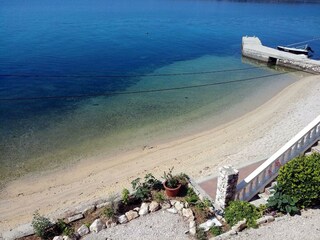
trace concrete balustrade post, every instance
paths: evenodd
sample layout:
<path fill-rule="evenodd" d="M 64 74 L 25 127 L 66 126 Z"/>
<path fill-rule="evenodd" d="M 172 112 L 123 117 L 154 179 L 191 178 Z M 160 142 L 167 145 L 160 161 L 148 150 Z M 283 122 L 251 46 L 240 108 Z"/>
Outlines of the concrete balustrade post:
<path fill-rule="evenodd" d="M 219 169 L 219 175 L 217 183 L 217 189 L 215 203 L 215 207 L 219 209 L 223 209 L 228 206 L 229 202 L 234 200 L 236 195 L 236 191 L 239 173 L 239 171 L 231 166 L 225 166 L 220 168 Z"/>

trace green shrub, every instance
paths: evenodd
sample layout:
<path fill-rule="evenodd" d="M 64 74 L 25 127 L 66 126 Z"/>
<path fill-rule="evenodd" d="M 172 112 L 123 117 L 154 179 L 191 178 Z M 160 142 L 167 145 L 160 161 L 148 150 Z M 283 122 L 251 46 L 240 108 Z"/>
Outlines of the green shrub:
<path fill-rule="evenodd" d="M 122 202 L 126 205 L 129 203 L 130 193 L 128 189 L 124 188 L 122 191 Z"/>
<path fill-rule="evenodd" d="M 110 206 L 106 206 L 104 209 L 103 213 L 107 218 L 108 219 L 113 219 L 115 217 L 116 213 L 116 211 L 114 207 L 114 203 L 112 202 Z"/>
<path fill-rule="evenodd" d="M 191 205 L 195 205 L 198 202 L 199 198 L 197 194 L 195 193 L 193 189 L 189 187 L 187 191 L 187 195 L 185 199 L 187 203 Z"/>
<path fill-rule="evenodd" d="M 230 204 L 225 210 L 225 218 L 228 223 L 232 226 L 234 225 L 245 218 L 247 222 L 248 227 L 257 227 L 256 221 L 261 215 L 259 212 L 258 208 L 257 208 L 253 205 L 247 202 L 241 201 L 234 201 L 230 203 Z"/>
<path fill-rule="evenodd" d="M 209 230 L 212 235 L 217 236 L 222 234 L 223 232 L 221 228 L 222 227 L 214 226 L 209 229 L 211 230 Z"/>
<path fill-rule="evenodd" d="M 206 210 L 210 208 L 211 206 L 212 208 L 212 204 L 210 200 L 206 198 L 207 199 L 205 199 L 202 201 L 201 202 L 199 198 L 199 200 L 196 204 L 195 207 L 196 207 L 201 210 Z"/>
<path fill-rule="evenodd" d="M 298 213 L 300 211 L 299 210 L 296 205 L 297 204 L 297 200 L 290 196 L 286 194 L 282 193 L 282 188 L 279 186 L 278 185 L 275 189 L 276 191 L 274 195 L 268 199 L 267 207 L 273 210 L 275 210 L 279 211 L 283 213 L 287 213 L 291 215 L 294 215 Z"/>
<path fill-rule="evenodd" d="M 162 187 L 162 185 L 160 181 L 156 179 L 153 175 L 149 173 L 148 175 L 147 173 L 144 179 L 144 182 L 141 182 L 141 179 L 139 178 L 136 179 L 131 182 L 133 190 L 135 191 L 134 194 L 134 196 L 138 199 L 142 200 L 146 200 L 150 198 L 151 194 L 151 190 L 160 190 Z"/>
<path fill-rule="evenodd" d="M 157 179 L 150 173 L 149 173 L 147 174 L 146 174 L 144 178 L 144 182 L 143 184 L 148 188 L 151 190 L 161 190 L 163 188 L 162 185 L 161 181 Z"/>
<path fill-rule="evenodd" d="M 66 236 L 71 237 L 74 235 L 74 229 L 73 231 L 72 227 L 69 226 L 63 230 L 62 234 Z"/>
<path fill-rule="evenodd" d="M 149 198 L 151 192 L 149 188 L 144 185 L 144 184 L 140 182 L 141 179 L 139 178 L 137 178 L 131 182 L 133 190 L 135 191 L 134 194 L 135 198 L 143 200 L 145 200 Z"/>
<path fill-rule="evenodd" d="M 268 208 L 265 204 L 261 204 L 258 208 L 259 213 L 261 216 L 264 215 Z"/>
<path fill-rule="evenodd" d="M 281 186 L 283 194 L 286 194 L 297 200 L 297 206 L 302 208 L 318 204 L 320 201 L 320 153 L 315 153 L 309 156 L 301 156 L 294 159 L 290 161 L 282 167 L 280 169 L 279 174 L 277 180 L 279 186 Z"/>
<path fill-rule="evenodd" d="M 46 233 L 48 229 L 52 226 L 53 226 L 53 224 L 49 219 L 45 217 L 40 215 L 38 211 L 36 211 L 33 215 L 32 226 L 36 235 L 43 239 L 45 239 L 47 238 Z"/>
<path fill-rule="evenodd" d="M 74 231 L 70 225 L 66 223 L 61 219 L 58 219 L 58 220 L 56 224 L 58 229 L 57 229 L 60 235 L 62 232 L 62 234 L 70 237 L 73 236 L 74 232 Z"/>
<path fill-rule="evenodd" d="M 197 228 L 196 235 L 196 239 L 199 240 L 207 240 L 207 236 L 203 228 Z"/>
<path fill-rule="evenodd" d="M 161 192 L 156 192 L 154 195 L 154 200 L 160 203 L 164 202 L 166 200 L 165 195 Z"/>

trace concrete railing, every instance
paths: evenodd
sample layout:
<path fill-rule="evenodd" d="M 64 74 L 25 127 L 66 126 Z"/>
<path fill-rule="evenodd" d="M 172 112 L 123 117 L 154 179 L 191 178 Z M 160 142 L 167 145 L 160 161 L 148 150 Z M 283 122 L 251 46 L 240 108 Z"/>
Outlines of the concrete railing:
<path fill-rule="evenodd" d="M 288 142 L 274 154 L 243 180 L 240 183 L 237 187 L 237 192 L 235 198 L 236 200 L 240 200 L 249 201 L 257 194 L 262 190 L 273 180 L 277 177 L 278 173 L 280 167 L 298 155 L 302 154 L 312 146 L 316 142 L 320 139 L 320 115 Z"/>

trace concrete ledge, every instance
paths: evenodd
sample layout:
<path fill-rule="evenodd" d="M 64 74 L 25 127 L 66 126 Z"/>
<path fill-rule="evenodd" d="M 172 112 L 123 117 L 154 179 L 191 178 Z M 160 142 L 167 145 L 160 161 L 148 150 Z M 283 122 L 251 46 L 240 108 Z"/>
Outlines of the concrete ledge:
<path fill-rule="evenodd" d="M 31 223 L 26 224 L 22 225 L 21 225 L 16 228 L 6 232 L 2 233 L 2 238 L 6 240 L 12 240 L 23 237 L 29 236 L 34 234 L 34 231 L 32 226 Z"/>
<path fill-rule="evenodd" d="M 210 200 L 213 204 L 214 202 L 214 201 L 200 186 L 191 178 L 189 178 L 189 186 L 193 189 L 200 199 L 200 200 L 204 201 L 202 200 L 207 199 Z"/>
<path fill-rule="evenodd" d="M 299 55 L 286 52 L 275 49 L 269 47 L 263 46 L 259 38 L 255 37 L 246 37 L 248 36 L 242 38 L 242 55 L 246 57 L 258 60 L 267 63 L 274 65 L 282 66 L 295 69 L 318 74 L 320 73 L 320 61 L 309 59 L 306 55 L 300 54 Z"/>

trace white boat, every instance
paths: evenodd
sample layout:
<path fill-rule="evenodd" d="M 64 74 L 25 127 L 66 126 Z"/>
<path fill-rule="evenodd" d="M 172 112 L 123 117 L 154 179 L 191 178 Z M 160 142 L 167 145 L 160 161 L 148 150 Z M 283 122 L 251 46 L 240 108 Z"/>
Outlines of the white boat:
<path fill-rule="evenodd" d="M 306 45 L 302 48 L 300 48 L 280 46 L 277 47 L 278 50 L 287 52 L 295 54 L 301 54 L 309 56 L 309 53 L 314 51 L 307 45 Z"/>

